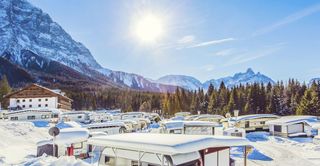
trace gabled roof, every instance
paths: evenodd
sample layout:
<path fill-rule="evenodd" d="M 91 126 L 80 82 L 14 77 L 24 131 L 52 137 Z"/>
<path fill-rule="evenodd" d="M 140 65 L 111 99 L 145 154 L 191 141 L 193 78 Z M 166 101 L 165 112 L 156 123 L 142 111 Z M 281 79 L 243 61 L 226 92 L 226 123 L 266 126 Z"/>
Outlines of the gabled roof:
<path fill-rule="evenodd" d="M 118 148 L 136 151 L 150 152 L 155 153 L 171 155 L 189 153 L 209 148 L 220 147 L 245 146 L 250 145 L 248 139 L 238 137 L 216 136 L 191 135 L 169 134 L 138 133 L 128 133 L 126 134 L 121 134 L 91 138 L 88 141 L 89 144 L 97 146 L 109 147 Z"/>
<path fill-rule="evenodd" d="M 61 97 L 71 101 L 73 101 L 72 99 L 68 98 L 69 97 L 63 95 L 56 90 L 53 90 L 42 86 L 34 83 L 31 84 L 21 89 L 9 94 L 5 96 L 5 98 L 9 98 L 13 95 L 20 93 L 20 92 L 29 88 L 33 86 L 35 86 L 42 89 L 49 91 L 49 92 Z"/>

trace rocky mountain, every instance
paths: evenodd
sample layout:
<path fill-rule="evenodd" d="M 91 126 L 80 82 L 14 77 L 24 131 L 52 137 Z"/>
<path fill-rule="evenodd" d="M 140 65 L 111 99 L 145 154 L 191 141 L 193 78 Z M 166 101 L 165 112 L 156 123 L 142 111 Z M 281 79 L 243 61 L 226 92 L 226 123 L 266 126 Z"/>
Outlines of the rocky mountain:
<path fill-rule="evenodd" d="M 162 84 L 173 85 L 181 87 L 185 89 L 192 90 L 198 90 L 198 89 L 203 87 L 202 83 L 198 80 L 195 78 L 190 76 L 178 75 L 167 75 L 162 77 L 155 81 Z"/>
<path fill-rule="evenodd" d="M 86 82 L 89 84 L 93 83 L 110 87 L 118 87 L 131 88 L 139 90 L 154 91 L 159 92 L 172 91 L 177 87 L 169 85 L 164 85 L 152 82 L 139 75 L 109 70 L 104 68 L 99 65 L 86 47 L 82 44 L 76 41 L 57 23 L 53 21 L 49 15 L 25 0 L 0 0 L 0 57 L 4 58 L 11 64 L 27 73 L 30 77 L 32 82 L 53 83 L 59 82 L 63 84 L 67 82 Z M 16 84 L 16 79 L 12 79 L 11 83 Z M 0 75 L 5 73 L 0 70 Z"/>
<path fill-rule="evenodd" d="M 255 83 L 259 83 L 268 84 L 269 82 L 273 84 L 275 83 L 272 79 L 264 75 L 259 72 L 255 73 L 250 67 L 246 72 L 242 73 L 237 73 L 233 76 L 226 77 L 218 79 L 214 79 L 206 81 L 203 85 L 203 86 L 206 90 L 211 83 L 214 87 L 219 87 L 222 81 L 223 82 L 224 82 L 226 86 L 230 88 L 231 87 L 242 84 L 242 85 Z"/>

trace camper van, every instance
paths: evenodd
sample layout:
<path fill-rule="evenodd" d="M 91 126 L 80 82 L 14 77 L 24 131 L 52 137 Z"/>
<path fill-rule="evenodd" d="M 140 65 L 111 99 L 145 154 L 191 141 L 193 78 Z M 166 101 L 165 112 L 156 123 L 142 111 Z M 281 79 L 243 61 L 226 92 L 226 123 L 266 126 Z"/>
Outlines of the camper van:
<path fill-rule="evenodd" d="M 161 123 L 159 128 L 157 129 L 153 129 L 160 133 L 173 134 L 179 134 L 198 135 L 217 135 L 219 130 L 218 131 L 218 127 L 221 131 L 219 135 L 222 135 L 222 130 L 222 126 L 217 123 L 212 122 L 198 121 L 167 121 L 162 123 Z"/>
<path fill-rule="evenodd" d="M 92 145 L 94 150 L 97 147 L 103 150 L 98 153 L 99 157 L 99 166 L 152 166 L 196 166 L 200 165 L 207 166 L 226 166 L 233 165 L 235 161 L 230 158 L 230 147 L 237 146 L 248 146 L 249 142 L 243 138 L 233 137 L 193 135 L 184 135 L 162 134 L 138 133 L 126 133 L 128 134 L 123 134 L 91 138 L 88 140 L 88 144 Z"/>
<path fill-rule="evenodd" d="M 44 140 L 37 143 L 37 157 L 41 156 L 45 153 L 48 155 L 54 156 L 58 157 L 63 156 L 74 156 L 77 158 L 86 158 L 89 150 L 89 148 L 87 144 L 87 141 L 89 137 L 89 132 L 87 129 L 81 128 L 65 128 L 67 129 L 62 129 L 61 128 L 60 133 L 54 140 L 52 139 L 48 140 Z M 53 148 L 53 141 L 55 145 L 55 149 L 54 151 Z M 53 151 L 56 153 L 53 155 Z"/>
<path fill-rule="evenodd" d="M 89 123 L 93 121 L 93 117 L 91 113 L 90 112 L 82 111 L 69 111 L 71 112 L 66 112 L 61 115 L 60 117 L 60 121 L 73 121 L 83 123 Z"/>

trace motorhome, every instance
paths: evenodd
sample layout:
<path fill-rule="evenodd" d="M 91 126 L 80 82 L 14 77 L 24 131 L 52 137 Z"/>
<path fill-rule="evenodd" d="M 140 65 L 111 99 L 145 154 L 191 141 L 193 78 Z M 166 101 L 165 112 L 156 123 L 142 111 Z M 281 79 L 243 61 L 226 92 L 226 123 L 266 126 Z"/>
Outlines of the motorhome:
<path fill-rule="evenodd" d="M 252 114 L 250 115 L 246 115 L 222 119 L 221 122 L 225 128 L 235 127 L 238 128 L 242 128 L 246 130 L 246 132 L 257 131 L 269 131 L 269 128 L 267 124 L 266 126 L 266 122 L 271 120 L 278 119 L 279 117 L 279 116 L 271 114 Z"/>
<path fill-rule="evenodd" d="M 104 132 L 108 134 L 109 135 L 123 133 L 128 132 L 127 127 L 123 122 L 117 122 L 109 121 L 111 122 L 95 123 L 88 124 L 81 126 L 85 128 L 87 128 L 90 132 Z"/>
<path fill-rule="evenodd" d="M 37 121 L 37 120 L 54 122 L 57 121 L 61 112 L 59 109 L 39 108 L 29 108 L 31 109 L 27 109 L 15 111 L 10 111 L 5 114 L 5 115 L 9 120 L 14 121 Z"/>
<path fill-rule="evenodd" d="M 198 121 L 166 121 L 161 123 L 159 128 L 155 129 L 151 132 L 156 132 L 170 134 L 179 134 L 198 135 L 222 135 L 222 126 L 217 123 L 212 122 Z"/>
<path fill-rule="evenodd" d="M 60 121 L 73 121 L 83 123 L 89 123 L 93 121 L 93 118 L 92 113 L 85 111 L 71 111 L 69 112 L 64 112 L 60 117 Z"/>
<path fill-rule="evenodd" d="M 269 126 L 270 134 L 278 136 L 287 137 L 309 136 L 314 136 L 312 126 L 315 124 L 320 122 L 319 119 L 318 120 L 316 116 L 284 116 L 280 118 L 275 120 L 269 121 L 266 124 Z"/>
<path fill-rule="evenodd" d="M 235 137 L 192 135 L 155 134 L 145 133 L 126 133 L 128 134 L 123 134 L 91 138 L 88 140 L 88 144 L 92 145 L 94 150 L 97 147 L 103 150 L 95 154 L 99 155 L 99 166 L 138 166 L 195 166 L 199 165 L 208 166 L 224 166 L 235 165 L 234 161 L 230 156 L 230 147 L 236 146 L 249 147 L 249 142 L 244 138 Z M 246 156 L 243 162 L 246 163 Z M 247 154 L 245 150 L 243 154 Z"/>
<path fill-rule="evenodd" d="M 41 156 L 45 153 L 48 155 L 59 157 L 62 156 L 74 156 L 77 158 L 86 158 L 88 155 L 89 149 L 90 151 L 88 144 L 87 146 L 87 141 L 89 137 L 89 132 L 87 129 L 81 128 L 67 128 L 65 129 L 61 129 L 59 135 L 54 138 L 55 139 L 45 140 L 41 141 L 37 143 L 37 157 Z M 53 144 L 55 144 L 55 150 L 53 150 Z"/>

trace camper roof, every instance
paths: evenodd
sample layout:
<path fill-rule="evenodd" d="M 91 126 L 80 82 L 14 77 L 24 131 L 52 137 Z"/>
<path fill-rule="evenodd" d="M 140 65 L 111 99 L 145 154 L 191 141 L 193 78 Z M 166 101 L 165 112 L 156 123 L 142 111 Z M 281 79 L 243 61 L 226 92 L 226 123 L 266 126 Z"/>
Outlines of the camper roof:
<path fill-rule="evenodd" d="M 56 137 L 54 142 L 56 143 L 54 144 L 65 145 L 69 145 L 73 143 L 78 143 L 83 142 L 87 140 L 89 136 L 89 132 L 87 129 L 81 128 L 65 128 L 67 129 L 62 129 L 60 130 L 60 134 L 57 136 Z M 46 140 L 38 142 L 37 145 L 40 146 L 46 144 L 52 144 L 52 139 L 50 140 Z"/>
<path fill-rule="evenodd" d="M 311 126 L 316 123 L 319 122 L 320 122 L 317 118 L 316 116 L 284 116 L 278 119 L 267 121 L 266 124 L 274 124 L 279 125 L 288 124 L 292 124 L 304 122 L 310 125 Z"/>
<path fill-rule="evenodd" d="M 137 151 L 146 152 L 150 152 L 162 154 L 172 155 L 184 153 L 189 153 L 200 150 L 213 147 L 223 147 L 240 146 L 244 146 L 249 145 L 249 142 L 244 138 L 237 137 L 217 136 L 188 135 L 161 134 L 145 133 L 128 133 L 126 134 L 120 134 L 116 135 L 106 136 L 91 138 L 88 141 L 89 144 L 97 146 L 109 147 Z"/>
<path fill-rule="evenodd" d="M 221 126 L 218 123 L 202 121 L 180 121 L 176 120 L 178 121 L 167 121 L 162 123 L 166 126 L 166 128 L 170 129 L 179 128 L 183 128 L 185 126 L 198 126 L 209 127 L 207 126 L 212 127 L 216 127 Z"/>
<path fill-rule="evenodd" d="M 15 114 L 19 113 L 30 112 L 47 112 L 55 114 L 59 114 L 62 112 L 58 109 L 50 108 L 29 108 L 27 109 L 19 110 L 15 111 L 11 111 L 7 112 L 7 115 Z"/>
<path fill-rule="evenodd" d="M 279 118 L 279 116 L 271 114 L 252 114 L 250 115 L 246 115 L 235 117 L 230 118 L 231 121 L 239 121 L 248 120 L 262 118 Z"/>

